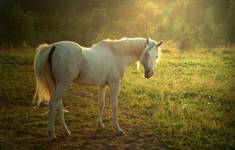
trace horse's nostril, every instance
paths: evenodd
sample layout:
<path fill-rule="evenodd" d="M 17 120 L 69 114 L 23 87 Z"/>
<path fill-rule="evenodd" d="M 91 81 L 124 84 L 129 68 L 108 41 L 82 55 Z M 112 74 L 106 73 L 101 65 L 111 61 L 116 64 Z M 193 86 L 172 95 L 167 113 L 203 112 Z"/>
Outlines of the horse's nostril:
<path fill-rule="evenodd" d="M 145 73 L 145 74 L 149 74 L 150 72 L 150 70 L 146 70 Z"/>

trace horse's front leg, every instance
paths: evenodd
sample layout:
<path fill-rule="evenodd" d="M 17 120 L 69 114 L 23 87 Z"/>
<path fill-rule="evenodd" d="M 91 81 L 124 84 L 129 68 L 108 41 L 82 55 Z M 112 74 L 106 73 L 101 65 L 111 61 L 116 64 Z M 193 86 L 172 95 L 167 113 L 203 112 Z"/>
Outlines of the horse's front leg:
<path fill-rule="evenodd" d="M 105 105 L 105 86 L 101 85 L 103 86 L 99 86 L 98 93 L 98 121 L 97 119 L 98 123 L 98 128 L 103 128 L 104 126 L 102 118 L 103 116 L 103 112 Z"/>
<path fill-rule="evenodd" d="M 120 81 L 118 81 L 110 83 L 110 97 L 112 109 L 112 124 L 118 135 L 124 134 L 123 130 L 120 128 L 118 120 L 118 97 L 119 91 Z"/>

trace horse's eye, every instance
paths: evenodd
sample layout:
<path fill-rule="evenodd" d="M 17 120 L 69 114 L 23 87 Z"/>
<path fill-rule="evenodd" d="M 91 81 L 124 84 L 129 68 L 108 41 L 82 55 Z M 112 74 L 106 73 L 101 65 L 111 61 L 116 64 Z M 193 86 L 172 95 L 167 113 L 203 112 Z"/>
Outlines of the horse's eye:
<path fill-rule="evenodd" d="M 148 59 L 150 56 L 147 52 L 144 56 L 145 59 Z"/>
<path fill-rule="evenodd" d="M 157 57 L 159 56 L 155 56 L 155 59 L 159 58 Z"/>

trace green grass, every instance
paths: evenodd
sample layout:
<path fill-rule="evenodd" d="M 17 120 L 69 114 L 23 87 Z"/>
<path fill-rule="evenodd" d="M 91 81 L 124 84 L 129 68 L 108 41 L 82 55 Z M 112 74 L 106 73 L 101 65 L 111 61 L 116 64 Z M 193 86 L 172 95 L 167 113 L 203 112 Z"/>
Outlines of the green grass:
<path fill-rule="evenodd" d="M 45 112 L 47 107 L 43 106 L 39 109 L 32 109 L 31 104 L 35 86 L 32 66 L 34 50 L 26 50 L 0 51 L 0 58 L 0 149 L 201 149 L 235 149 L 235 69 L 235 49 L 229 48 L 223 49 L 216 49 L 209 53 L 204 52 L 196 53 L 191 52 L 187 53 L 171 53 L 171 51 L 162 54 L 162 59 L 155 69 L 155 75 L 153 79 L 149 80 L 143 78 L 143 67 L 137 72 L 135 66 L 130 66 L 123 79 L 119 98 L 119 111 L 120 125 L 126 132 L 126 136 L 114 137 L 114 132 L 111 125 L 111 110 L 109 100 L 109 91 L 107 90 L 105 114 L 104 115 L 104 121 L 106 128 L 100 132 L 96 131 L 97 93 L 97 88 L 80 86 L 73 84 L 64 97 L 65 108 L 70 111 L 66 116 L 66 120 L 72 132 L 73 136 L 69 138 L 64 136 L 58 120 L 56 122 L 56 133 L 59 138 L 56 142 L 47 140 L 47 117 L 40 115 Z"/>

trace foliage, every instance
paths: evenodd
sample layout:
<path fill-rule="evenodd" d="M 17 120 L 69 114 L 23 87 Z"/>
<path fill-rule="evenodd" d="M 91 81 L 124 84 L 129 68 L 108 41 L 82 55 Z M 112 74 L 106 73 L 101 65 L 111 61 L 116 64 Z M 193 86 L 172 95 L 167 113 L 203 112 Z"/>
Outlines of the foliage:
<path fill-rule="evenodd" d="M 235 14 L 235 10 L 234 12 L 235 8 L 235 1 L 233 0 L 231 0 L 230 3 L 230 5 L 228 13 L 226 20 L 226 31 L 228 38 L 228 40 L 234 43 L 235 41 L 235 20 L 234 22 Z"/>
<path fill-rule="evenodd" d="M 158 40 L 162 39 L 172 41 L 182 50 L 198 47 L 214 47 L 219 45 L 234 44 L 235 28 L 235 4 L 234 0 L 210 0 L 206 1 L 202 0 L 180 0 L 176 1 L 168 0 L 124 0 L 116 1 L 112 0 L 108 1 L 102 0 L 87 0 L 89 1 L 73 0 L 66 1 L 60 0 L 53 0 L 49 1 L 45 0 L 40 1 L 22 0 L 24 1 L 10 0 L 2 0 L 0 4 L 1 23 L 0 24 L 0 44 L 5 45 L 22 46 L 24 42 L 33 46 L 45 42 L 49 43 L 60 40 L 71 40 L 76 41 L 86 46 L 105 38 L 119 38 L 124 36 L 129 37 L 139 36 L 144 37 L 151 37 Z"/>
<path fill-rule="evenodd" d="M 24 44 L 22 43 L 28 42 L 32 43 L 34 42 L 33 37 L 34 39 L 34 31 L 35 33 L 34 26 L 34 17 L 29 13 L 24 12 L 20 7 L 13 7 L 9 9 L 7 9 L 5 10 L 3 15 L 2 22 L 3 27 L 2 32 L 0 39 L 1 44 L 3 44 L 5 43 L 9 45 L 14 45 L 19 46 L 19 44 Z"/>

